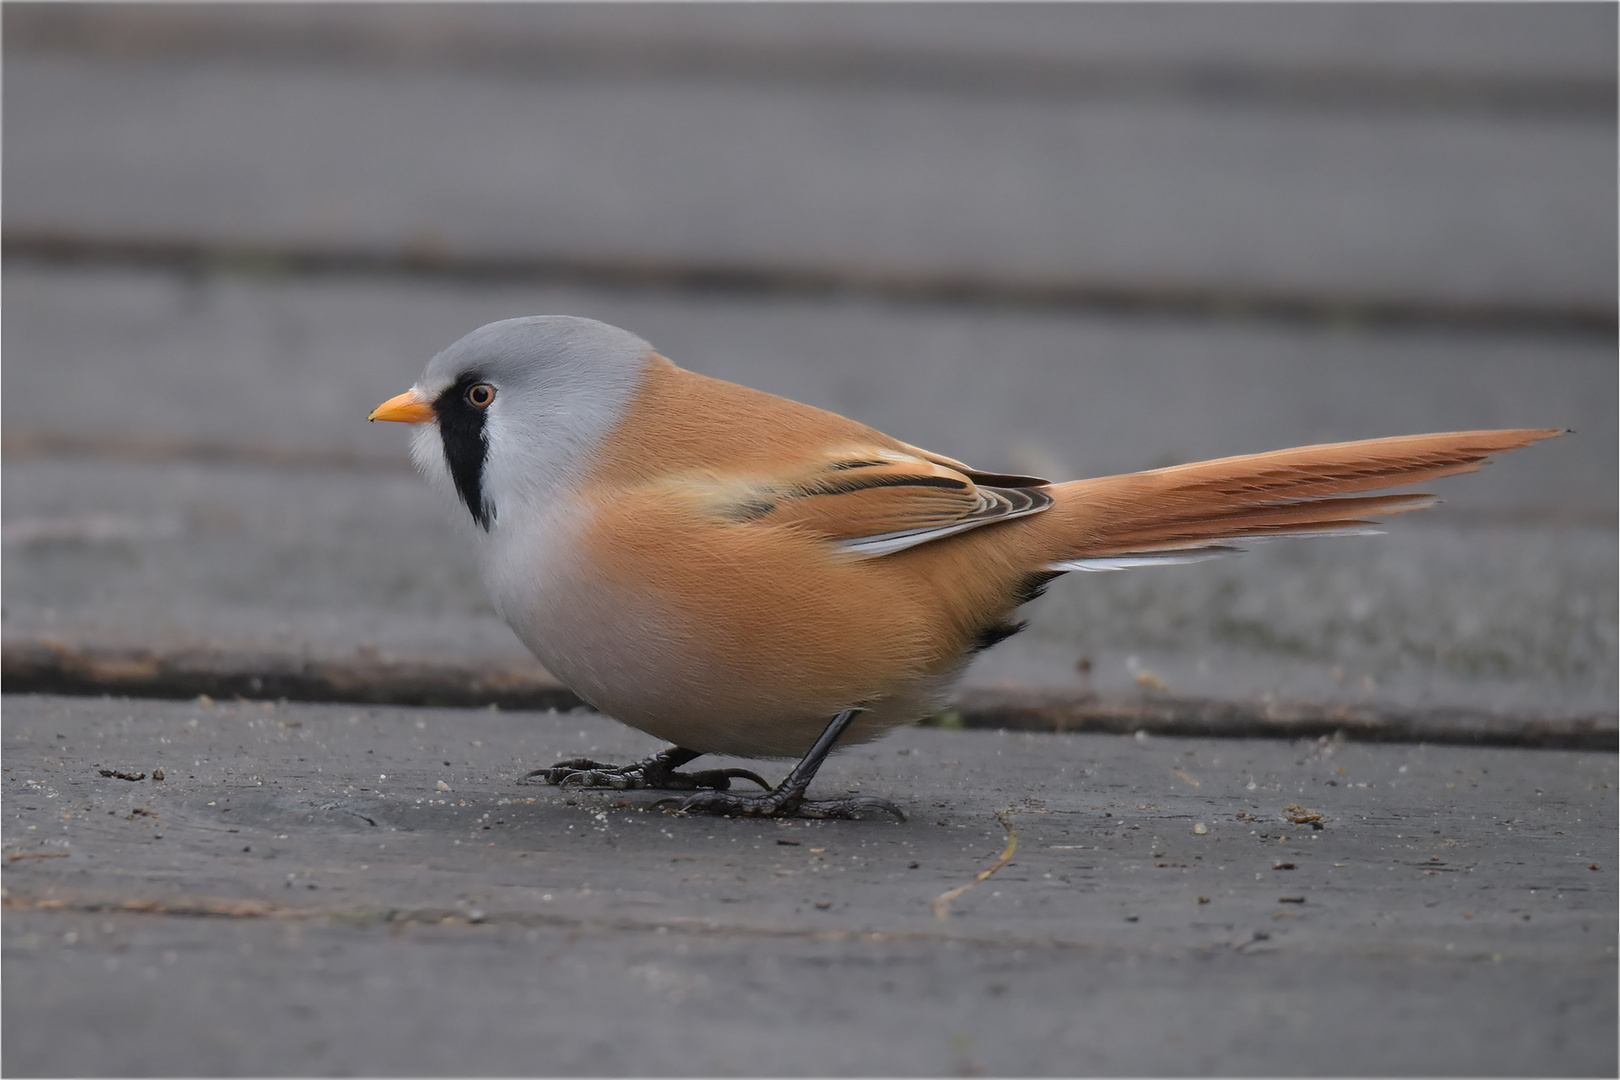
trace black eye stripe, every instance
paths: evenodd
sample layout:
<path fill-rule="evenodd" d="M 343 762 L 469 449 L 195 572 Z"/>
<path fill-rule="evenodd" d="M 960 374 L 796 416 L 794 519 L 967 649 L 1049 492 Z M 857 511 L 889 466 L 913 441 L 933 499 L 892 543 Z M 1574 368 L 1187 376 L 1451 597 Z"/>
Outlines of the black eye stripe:
<path fill-rule="evenodd" d="M 487 386 L 478 375 L 468 372 L 440 394 L 434 404 L 446 460 L 452 479 L 460 496 L 477 523 L 487 531 L 491 528 L 496 509 L 484 496 L 482 481 L 487 452 L 486 408 L 473 405 L 470 396 L 475 387 Z"/>

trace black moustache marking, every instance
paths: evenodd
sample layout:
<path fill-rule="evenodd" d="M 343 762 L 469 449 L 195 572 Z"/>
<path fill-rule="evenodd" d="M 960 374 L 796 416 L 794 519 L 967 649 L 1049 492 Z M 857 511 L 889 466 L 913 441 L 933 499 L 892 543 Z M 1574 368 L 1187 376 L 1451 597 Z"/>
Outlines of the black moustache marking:
<path fill-rule="evenodd" d="M 466 372 L 434 401 L 434 405 L 447 465 L 458 493 L 480 527 L 487 531 L 491 528 L 495 514 L 495 507 L 486 500 L 482 491 L 482 479 L 488 448 L 485 427 L 486 410 L 475 407 L 466 400 L 466 393 L 471 386 L 485 380 L 475 372 Z"/>

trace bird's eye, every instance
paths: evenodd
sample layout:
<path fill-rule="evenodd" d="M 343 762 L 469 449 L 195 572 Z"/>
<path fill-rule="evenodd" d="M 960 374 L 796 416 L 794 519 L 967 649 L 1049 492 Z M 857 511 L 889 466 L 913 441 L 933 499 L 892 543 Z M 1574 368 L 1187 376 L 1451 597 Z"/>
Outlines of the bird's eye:
<path fill-rule="evenodd" d="M 480 409 L 487 408 L 492 402 L 495 396 L 495 388 L 488 383 L 478 383 L 470 387 L 466 392 L 466 400 L 475 407 Z"/>

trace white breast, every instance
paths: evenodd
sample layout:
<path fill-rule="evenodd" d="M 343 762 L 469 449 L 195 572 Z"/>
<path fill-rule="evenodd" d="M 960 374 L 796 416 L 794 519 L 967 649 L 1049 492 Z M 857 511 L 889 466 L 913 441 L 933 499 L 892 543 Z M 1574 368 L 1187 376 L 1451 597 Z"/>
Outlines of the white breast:
<path fill-rule="evenodd" d="M 514 520 L 502 518 L 482 546 L 484 578 L 497 611 L 546 668 L 592 705 L 627 722 L 663 709 L 673 673 L 687 663 L 681 652 L 681 635 L 648 592 L 606 582 L 591 570 L 589 554 L 581 540 L 589 521 L 588 508 L 575 500 L 563 500 Z"/>

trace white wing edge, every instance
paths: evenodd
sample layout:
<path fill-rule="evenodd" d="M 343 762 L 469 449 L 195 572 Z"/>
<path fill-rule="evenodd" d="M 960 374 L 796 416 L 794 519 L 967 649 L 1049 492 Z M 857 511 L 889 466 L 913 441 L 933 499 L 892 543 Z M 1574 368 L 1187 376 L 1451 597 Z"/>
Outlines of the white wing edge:
<path fill-rule="evenodd" d="M 1188 564 L 1206 561 L 1227 554 L 1240 552 L 1245 549 L 1223 545 L 1216 547 L 1133 555 L 1109 556 L 1085 559 L 1066 560 L 1047 564 L 1046 570 L 1053 572 L 1105 572 L 1149 566 Z"/>
<path fill-rule="evenodd" d="M 997 516 L 980 517 L 946 525 L 899 531 L 841 540 L 833 546 L 836 551 L 864 558 L 876 557 L 893 553 L 979 527 L 1012 520 L 1047 510 L 1050 504 L 1050 498 L 1027 507 Z M 1004 495 L 987 495 L 982 488 L 979 494 L 981 507 L 1008 501 Z"/>
<path fill-rule="evenodd" d="M 834 546 L 836 551 L 865 557 L 875 557 L 892 553 L 981 526 L 992 521 L 1010 520 L 1013 514 L 1002 518 L 968 521 L 951 525 L 882 534 L 839 541 Z"/>

